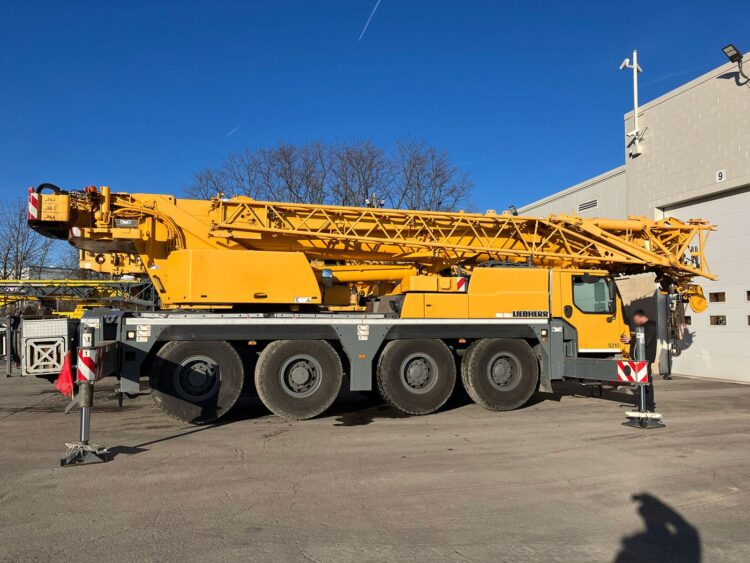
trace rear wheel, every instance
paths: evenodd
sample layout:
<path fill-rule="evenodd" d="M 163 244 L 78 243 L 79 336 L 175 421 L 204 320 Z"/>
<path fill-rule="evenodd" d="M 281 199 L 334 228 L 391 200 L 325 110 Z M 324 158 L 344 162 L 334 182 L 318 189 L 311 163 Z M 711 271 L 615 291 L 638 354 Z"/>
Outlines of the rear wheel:
<path fill-rule="evenodd" d="M 377 369 L 378 388 L 384 400 L 397 409 L 408 414 L 420 415 L 432 413 L 444 405 L 452 393 L 456 378 L 455 363 L 450 349 L 440 340 L 396 340 L 388 343 L 381 354 Z"/>
<path fill-rule="evenodd" d="M 461 367 L 463 386 L 473 401 L 487 409 L 497 411 L 513 410 L 525 404 L 535 392 L 539 376 L 537 362 L 532 350 L 525 340 L 497 338 L 478 340 L 469 347 L 462 358 Z"/>
<path fill-rule="evenodd" d="M 333 402 L 341 389 L 343 378 L 343 370 L 340 358 L 336 352 L 327 342 L 319 340 L 283 340 L 270 343 L 259 356 L 255 372 L 255 384 L 258 395 L 267 408 L 276 414 L 288 419 L 301 420 L 312 418 L 324 412 Z"/>
<path fill-rule="evenodd" d="M 157 353 L 150 377 L 151 393 L 157 405 L 168 415 L 181 421 L 194 424 L 205 424 L 218 419 L 234 406 L 242 391 L 244 372 L 242 361 L 236 351 L 229 343 L 222 341 L 174 341 L 166 344 Z"/>

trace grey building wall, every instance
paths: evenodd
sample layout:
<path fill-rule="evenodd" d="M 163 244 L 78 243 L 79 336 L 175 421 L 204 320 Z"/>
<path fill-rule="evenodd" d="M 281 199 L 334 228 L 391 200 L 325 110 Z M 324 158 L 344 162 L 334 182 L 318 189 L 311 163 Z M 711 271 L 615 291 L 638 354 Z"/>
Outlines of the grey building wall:
<path fill-rule="evenodd" d="M 626 217 L 626 170 L 624 165 L 596 177 L 540 200 L 519 208 L 519 213 L 541 216 L 552 214 L 575 214 L 585 217 Z M 594 201 L 598 202 L 595 207 L 587 205 Z M 584 208 L 579 209 L 579 205 L 583 204 Z"/>
<path fill-rule="evenodd" d="M 745 368 L 745 355 L 750 347 L 750 187 L 677 205 L 666 210 L 666 214 L 682 219 L 697 217 L 705 218 L 717 226 L 717 230 L 709 235 L 707 247 L 707 259 L 710 270 L 719 277 L 714 281 L 702 279 L 696 281 L 701 285 L 709 300 L 707 312 L 696 314 L 686 310 L 689 319 L 675 343 L 681 353 L 673 358 L 672 371 L 683 374 L 707 376 L 736 381 L 750 382 L 750 369 Z"/>
<path fill-rule="evenodd" d="M 707 260 L 718 281 L 698 280 L 707 294 L 721 295 L 721 299 L 712 300 L 706 313 L 696 314 L 687 309 L 690 324 L 679 331 L 684 334 L 673 343 L 682 351 L 679 356 L 670 357 L 666 331 L 667 321 L 666 301 L 647 278 L 623 280 L 618 282 L 630 310 L 638 306 L 656 313 L 660 327 L 658 369 L 682 374 L 750 382 L 750 371 L 743 368 L 742 352 L 750 347 L 750 83 L 739 75 L 736 64 L 728 63 L 638 108 L 640 125 L 644 132 L 641 155 L 631 156 L 627 132 L 633 129 L 633 111 L 624 116 L 625 165 L 614 170 L 521 208 L 522 212 L 532 214 L 570 213 L 580 202 L 598 198 L 599 208 L 579 214 L 618 217 L 637 215 L 656 218 L 672 215 L 682 219 L 703 217 L 715 224 L 718 230 L 708 238 Z M 750 70 L 750 55 L 745 55 L 745 68 Z"/>
<path fill-rule="evenodd" d="M 708 264 L 719 280 L 696 279 L 708 296 L 719 294 L 722 300 L 710 302 L 707 311 L 701 314 L 686 310 L 690 324 L 681 328 L 674 342 L 681 354 L 659 359 L 671 360 L 671 371 L 681 374 L 746 382 L 750 382 L 750 371 L 742 369 L 742 352 L 750 347 L 750 265 L 750 157 L 750 83 L 739 75 L 736 64 L 728 63 L 644 105 L 639 112 L 639 126 L 645 131 L 640 155 L 631 157 L 626 136 L 625 147 L 628 214 L 652 217 L 676 216 L 681 219 L 704 218 L 716 225 L 717 232 L 708 237 L 707 256 Z M 662 334 L 662 351 L 667 347 L 663 329 L 667 323 L 665 306 L 657 307 Z M 633 130 L 633 111 L 625 116 L 625 132 Z M 745 68 L 750 67 L 750 57 L 745 56 Z"/>
<path fill-rule="evenodd" d="M 728 63 L 642 106 L 639 112 L 640 129 L 647 128 L 642 144 L 643 154 L 630 158 L 627 137 L 625 143 L 627 187 L 627 214 L 661 218 L 661 209 L 677 203 L 744 186 L 750 185 L 750 88 L 739 75 L 736 64 Z M 625 115 L 625 132 L 633 130 L 633 111 Z M 722 181 L 717 181 L 717 172 L 724 170 Z M 745 68 L 750 68 L 750 56 L 746 56 Z"/>

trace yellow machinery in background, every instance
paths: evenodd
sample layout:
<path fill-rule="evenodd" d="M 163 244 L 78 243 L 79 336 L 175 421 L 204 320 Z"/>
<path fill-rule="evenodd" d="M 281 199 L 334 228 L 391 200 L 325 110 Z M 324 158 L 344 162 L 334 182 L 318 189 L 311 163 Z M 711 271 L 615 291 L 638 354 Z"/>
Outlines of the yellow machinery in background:
<path fill-rule="evenodd" d="M 97 307 L 111 307 L 116 306 L 138 310 L 152 310 L 157 307 L 152 284 L 147 280 L 76 280 L 72 279 L 48 280 L 5 279 L 0 281 L 0 306 L 6 308 L 12 305 L 34 300 L 57 316 L 72 318 L 81 318 L 85 311 Z M 75 306 L 71 311 L 59 311 L 58 302 L 70 303 Z"/>

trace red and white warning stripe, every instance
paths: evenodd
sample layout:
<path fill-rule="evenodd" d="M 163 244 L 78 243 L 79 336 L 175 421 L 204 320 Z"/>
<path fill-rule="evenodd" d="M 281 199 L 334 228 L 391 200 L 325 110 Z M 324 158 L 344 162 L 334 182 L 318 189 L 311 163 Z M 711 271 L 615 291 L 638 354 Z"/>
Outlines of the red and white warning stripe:
<path fill-rule="evenodd" d="M 96 377 L 97 369 L 97 350 L 83 348 L 78 350 L 77 367 L 77 379 L 80 381 L 94 381 L 98 378 Z"/>
<path fill-rule="evenodd" d="M 37 220 L 39 212 L 39 195 L 32 191 L 29 192 L 28 205 L 28 210 L 27 219 L 32 220 Z"/>
<path fill-rule="evenodd" d="M 618 361 L 617 366 L 618 380 L 623 382 L 634 383 L 648 383 L 648 362 L 644 361 Z"/>
<path fill-rule="evenodd" d="M 466 292 L 467 290 L 467 278 L 463 277 L 459 277 L 457 280 L 456 284 L 456 288 L 458 292 Z"/>

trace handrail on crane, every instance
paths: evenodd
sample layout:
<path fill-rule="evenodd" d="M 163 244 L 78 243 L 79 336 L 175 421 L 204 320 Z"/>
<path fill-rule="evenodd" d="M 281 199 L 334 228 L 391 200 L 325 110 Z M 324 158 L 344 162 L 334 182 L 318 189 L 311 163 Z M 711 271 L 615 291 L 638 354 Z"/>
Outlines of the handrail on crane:
<path fill-rule="evenodd" d="M 98 304 L 102 306 L 107 303 L 129 304 L 147 308 L 155 308 L 156 302 L 152 284 L 147 280 L 92 280 L 70 279 L 0 279 L 0 305 L 6 305 L 20 301 L 29 300 L 54 300 L 69 301 L 87 304 Z"/>

